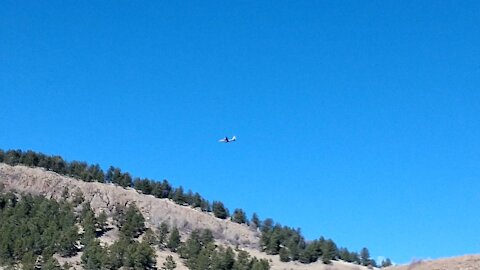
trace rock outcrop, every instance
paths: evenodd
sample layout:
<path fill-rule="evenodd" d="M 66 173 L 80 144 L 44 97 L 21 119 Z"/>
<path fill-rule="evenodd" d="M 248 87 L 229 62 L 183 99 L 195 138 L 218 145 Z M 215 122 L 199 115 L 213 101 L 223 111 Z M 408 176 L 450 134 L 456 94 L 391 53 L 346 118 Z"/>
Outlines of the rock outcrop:
<path fill-rule="evenodd" d="M 175 226 L 184 234 L 188 234 L 192 229 L 208 229 L 212 231 L 215 237 L 230 244 L 248 247 L 257 247 L 259 242 L 258 233 L 250 227 L 229 221 L 216 218 L 210 213 L 205 213 L 187 206 L 180 206 L 168 199 L 160 199 L 150 195 L 144 195 L 131 188 L 125 188 L 111 184 L 106 184 L 94 182 L 86 182 L 62 175 L 40 168 L 32 168 L 24 166 L 11 166 L 0 162 L 0 184 L 4 189 L 17 192 L 39 195 L 58 200 L 63 199 L 71 200 L 77 196 L 82 195 L 86 201 L 90 201 L 91 207 L 97 214 L 104 210 L 109 215 L 113 213 L 118 205 L 126 206 L 134 202 L 145 218 L 148 227 L 157 228 L 162 221 Z"/>

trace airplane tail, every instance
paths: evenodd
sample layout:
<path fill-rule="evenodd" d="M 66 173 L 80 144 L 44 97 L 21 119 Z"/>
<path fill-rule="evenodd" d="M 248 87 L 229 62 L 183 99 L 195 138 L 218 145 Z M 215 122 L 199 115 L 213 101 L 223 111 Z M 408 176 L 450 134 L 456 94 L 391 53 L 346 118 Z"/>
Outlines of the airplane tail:
<path fill-rule="evenodd" d="M 236 140 L 236 136 L 233 136 L 231 140 L 231 141 L 235 141 Z"/>

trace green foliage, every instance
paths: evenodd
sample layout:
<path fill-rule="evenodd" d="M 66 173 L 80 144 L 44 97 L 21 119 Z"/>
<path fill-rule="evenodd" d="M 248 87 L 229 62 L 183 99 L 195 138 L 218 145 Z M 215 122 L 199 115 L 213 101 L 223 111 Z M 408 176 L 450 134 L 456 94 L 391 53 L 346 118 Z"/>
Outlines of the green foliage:
<path fill-rule="evenodd" d="M 251 270 L 269 270 L 270 268 L 269 262 L 265 259 L 261 259 L 259 260 L 255 258 L 253 258 L 251 264 L 252 265 Z"/>
<path fill-rule="evenodd" d="M 229 215 L 227 207 L 226 209 L 223 203 L 218 201 L 214 201 L 212 204 L 212 210 L 214 214 L 214 216 L 221 219 L 226 219 Z"/>
<path fill-rule="evenodd" d="M 45 270 L 60 270 L 62 269 L 59 263 L 55 258 L 51 257 L 43 264 L 42 269 Z"/>
<path fill-rule="evenodd" d="M 84 201 L 84 196 L 83 192 L 79 189 L 77 189 L 74 193 L 72 203 L 75 205 L 73 206 L 77 206 L 83 203 Z"/>
<path fill-rule="evenodd" d="M 392 263 L 390 259 L 388 257 L 386 260 L 382 260 L 381 265 L 382 269 L 384 267 L 388 267 L 392 265 Z"/>
<path fill-rule="evenodd" d="M 245 212 L 241 209 L 237 209 L 239 208 L 235 209 L 233 214 L 232 218 L 231 218 L 233 222 L 240 223 L 238 224 L 248 223 L 248 221 Z"/>
<path fill-rule="evenodd" d="M 323 263 L 328 264 L 332 261 L 330 260 L 334 260 L 337 258 L 338 250 L 336 244 L 330 239 L 328 240 L 326 240 L 320 248 L 321 248 L 322 252 L 322 259 Z"/>
<path fill-rule="evenodd" d="M 187 204 L 187 199 L 185 195 L 184 194 L 183 187 L 181 186 L 177 188 L 176 188 L 172 194 L 170 195 L 172 196 L 171 199 L 176 203 L 182 205 Z"/>
<path fill-rule="evenodd" d="M 121 206 L 116 206 L 116 211 L 114 215 L 114 219 L 119 227 L 120 232 L 128 238 L 135 238 L 139 236 L 145 229 L 144 217 L 138 209 L 135 204 L 130 204 L 126 209 Z"/>
<path fill-rule="evenodd" d="M 134 240 L 128 238 L 122 235 L 119 240 L 113 243 L 108 249 L 109 254 L 107 259 L 104 265 L 107 269 L 118 269 L 122 267 L 125 267 L 129 269 L 155 269 L 156 264 L 155 253 L 151 246 L 146 242 L 142 242 L 140 243 Z"/>
<path fill-rule="evenodd" d="M 234 264 L 233 267 L 234 270 L 249 270 L 250 268 L 250 256 L 246 251 L 240 250 L 237 255 L 237 259 Z"/>
<path fill-rule="evenodd" d="M 261 222 L 257 214 L 255 213 L 253 213 L 251 220 L 251 225 L 252 223 L 255 227 L 256 228 L 260 228 L 261 224 Z"/>
<path fill-rule="evenodd" d="M 97 226 L 96 226 L 99 231 L 103 233 L 104 232 L 107 230 L 107 216 L 105 212 L 103 210 L 99 215 L 97 219 Z"/>
<path fill-rule="evenodd" d="M 180 250 L 180 257 L 184 258 L 188 258 L 187 262 L 187 266 L 192 266 L 191 262 L 196 260 L 202 250 L 202 248 L 206 246 L 210 243 L 213 242 L 213 238 L 209 237 L 210 236 L 204 237 L 205 233 L 200 231 L 201 230 L 194 230 L 190 235 L 186 242 L 182 244 Z"/>
<path fill-rule="evenodd" d="M 229 216 L 229 212 L 222 202 L 215 201 L 211 204 L 199 194 L 189 190 L 185 193 L 183 187 L 173 188 L 166 179 L 161 182 L 153 180 L 136 178 L 132 181 L 132 176 L 127 172 L 122 172 L 120 168 L 110 166 L 105 173 L 98 164 L 91 164 L 81 161 L 66 162 L 61 156 L 50 156 L 32 151 L 12 150 L 5 151 L 0 149 L 0 161 L 13 166 L 20 164 L 33 167 L 41 167 L 64 175 L 71 176 L 89 182 L 94 181 L 112 183 L 125 187 L 133 187 L 142 193 L 152 195 L 158 198 L 169 198 L 181 205 L 188 205 L 206 212 L 213 211 L 215 217 L 225 219 Z M 280 254 L 282 260 L 300 260 L 305 263 L 315 261 L 321 257 L 323 262 L 339 259 L 364 265 L 374 265 L 375 261 L 370 259 L 368 254 L 367 258 L 355 252 L 350 252 L 346 249 L 337 249 L 334 242 L 316 243 L 310 248 L 311 243 L 306 244 L 304 239 L 299 230 L 295 230 L 275 224 L 272 219 L 266 219 L 262 223 L 255 212 L 251 219 L 252 226 L 261 230 L 261 242 L 263 250 L 269 254 Z M 79 235 L 76 228 L 68 228 L 54 233 L 52 228 L 41 229 L 48 235 L 59 234 L 59 239 L 64 240 L 54 248 L 46 248 L 44 252 L 48 254 L 57 251 L 64 256 L 72 256 L 76 251 L 74 244 Z M 124 209 L 114 217 L 114 219 L 124 235 L 133 238 L 139 236 L 145 229 L 142 215 L 129 214 L 127 219 L 127 209 Z M 95 233 L 106 231 L 106 216 L 96 217 L 89 215 L 82 225 L 86 229 L 81 241 L 85 244 L 90 241 Z M 26 244 L 16 243 L 15 245 L 0 241 L 0 259 L 9 256 L 17 256 L 22 245 L 27 245 L 32 241 L 28 240 Z M 242 209 L 236 209 L 231 217 L 232 221 L 239 223 L 249 223 Z M 170 245 L 176 250 L 174 242 L 170 243 L 172 233 L 167 240 L 165 232 L 159 234 L 159 248 Z M 39 250 L 49 245 L 54 241 L 38 242 L 36 238 L 32 244 L 35 248 L 33 254 L 37 254 Z M 79 189 L 73 195 L 74 206 L 80 205 L 84 200 L 83 195 Z M 15 202 L 0 198 L 0 208 Z M 213 254 L 210 260 L 217 258 L 219 254 Z M 93 222 L 95 229 L 91 230 Z M 67 189 L 65 195 L 69 194 Z"/>
<path fill-rule="evenodd" d="M 92 241 L 96 236 L 96 224 L 97 222 L 94 213 L 90 207 L 90 204 L 86 203 L 82 212 L 81 220 L 81 224 L 84 230 L 83 235 L 81 239 L 81 244 L 85 245 Z"/>
<path fill-rule="evenodd" d="M 126 173 L 122 173 L 121 169 L 110 166 L 105 175 L 105 182 L 117 184 L 123 187 L 128 187 L 132 186 L 132 178 L 128 172 Z"/>
<path fill-rule="evenodd" d="M 174 252 L 177 251 L 177 250 L 181 243 L 180 233 L 176 227 L 174 227 L 171 232 L 168 239 L 167 246 L 170 250 Z"/>
<path fill-rule="evenodd" d="M 130 245 L 129 254 L 129 261 L 124 265 L 128 267 L 132 267 L 135 269 L 156 269 L 156 265 L 155 252 L 148 243 L 144 242 L 137 244 L 137 242 L 132 242 L 136 244 Z"/>
<path fill-rule="evenodd" d="M 169 254 L 166 258 L 166 260 L 163 264 L 162 270 L 171 270 L 175 269 L 177 265 L 176 264 L 172 256 L 170 255 Z"/>
<path fill-rule="evenodd" d="M 159 227 L 158 230 L 158 240 L 159 248 L 162 249 L 166 246 L 168 233 L 169 233 L 169 227 L 167 223 L 163 222 L 162 222 Z"/>
<path fill-rule="evenodd" d="M 81 261 L 83 266 L 86 270 L 92 270 L 99 269 L 103 268 L 106 264 L 108 257 L 106 250 L 100 246 L 100 242 L 98 240 L 94 239 L 93 238 L 86 246 L 81 257 Z"/>
<path fill-rule="evenodd" d="M 153 246 L 158 244 L 158 239 L 154 232 L 149 228 L 147 228 L 143 236 L 143 241 Z"/>
<path fill-rule="evenodd" d="M 45 258 L 51 257 L 54 253 L 58 253 L 64 256 L 70 256 L 76 254 L 76 248 L 75 243 L 78 239 L 77 229 L 72 209 L 70 205 L 39 197 L 35 197 L 28 195 L 24 195 L 20 201 L 11 193 L 6 194 L 0 194 L 0 264 L 6 265 L 10 265 L 21 262 L 25 269 L 33 268 L 37 257 L 42 256 Z"/>
<path fill-rule="evenodd" d="M 279 252 L 279 256 L 281 261 L 284 262 L 289 262 L 291 260 L 290 255 L 290 254 L 287 248 L 283 247 L 282 247 Z"/>
<path fill-rule="evenodd" d="M 191 233 L 189 237 L 181 246 L 178 250 L 181 258 L 185 259 L 185 264 L 189 269 L 198 270 L 212 269 L 217 270 L 229 270 L 233 269 L 238 270 L 247 270 L 256 269 L 260 270 L 269 269 L 269 263 L 265 260 L 258 260 L 257 258 L 253 258 L 245 251 L 239 250 L 236 256 L 231 247 L 225 248 L 215 246 L 211 232 L 207 230 L 196 230 Z"/>
<path fill-rule="evenodd" d="M 368 249 L 365 247 L 361 249 L 360 254 L 360 259 L 361 265 L 366 266 L 370 265 L 371 264 L 370 255 Z"/>
<path fill-rule="evenodd" d="M 211 250 L 210 259 L 210 269 L 217 269 L 221 270 L 232 269 L 233 265 L 235 261 L 235 254 L 231 248 L 226 249 L 221 246 L 214 248 L 214 244 L 212 243 L 209 248 Z"/>

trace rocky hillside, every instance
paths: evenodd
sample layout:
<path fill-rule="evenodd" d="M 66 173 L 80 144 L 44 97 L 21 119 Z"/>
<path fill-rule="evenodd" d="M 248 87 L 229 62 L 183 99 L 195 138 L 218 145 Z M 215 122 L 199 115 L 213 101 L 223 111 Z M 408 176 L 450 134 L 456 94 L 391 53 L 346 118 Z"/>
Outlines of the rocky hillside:
<path fill-rule="evenodd" d="M 63 176 L 41 168 L 32 168 L 24 166 L 11 166 L 0 162 L 0 188 L 9 191 L 39 195 L 57 200 L 62 199 L 72 199 L 80 194 L 90 203 L 93 210 L 98 213 L 104 211 L 108 214 L 114 213 L 116 205 L 126 205 L 135 203 L 145 217 L 147 227 L 156 228 L 164 221 L 172 225 L 177 226 L 183 235 L 187 235 L 194 229 L 208 229 L 212 231 L 217 241 L 227 245 L 236 246 L 245 250 L 255 257 L 268 259 L 271 263 L 272 269 L 276 270 L 287 269 L 298 270 L 302 269 L 309 270 L 319 269 L 340 270 L 361 270 L 366 268 L 357 265 L 336 261 L 329 265 L 325 265 L 319 261 L 311 264 L 304 264 L 297 262 L 291 262 L 285 263 L 280 261 L 278 256 L 271 256 L 258 251 L 260 235 L 255 229 L 248 226 L 216 218 L 210 213 L 206 213 L 190 207 L 178 205 L 168 199 L 161 199 L 148 195 L 141 194 L 134 189 L 124 188 L 110 184 L 104 184 L 96 182 L 86 182 Z M 173 255 L 177 262 L 181 262 L 177 255 L 157 250 L 158 261 L 156 265 L 161 266 L 166 255 Z M 114 230 L 105 236 L 113 241 L 116 236 Z M 186 269 L 182 264 L 178 263 L 178 269 Z"/>
<path fill-rule="evenodd" d="M 227 220 L 222 220 L 188 207 L 179 206 L 167 199 L 159 199 L 149 195 L 140 194 L 136 190 L 113 185 L 94 182 L 86 182 L 67 177 L 39 168 L 31 168 L 23 166 L 10 166 L 0 162 L 0 181 L 6 190 L 45 196 L 46 198 L 59 199 L 63 198 L 67 199 L 75 196 L 81 192 L 86 201 L 90 201 L 92 209 L 98 213 L 105 211 L 107 215 L 113 213 L 116 205 L 127 205 L 134 202 L 145 217 L 148 227 L 156 228 L 164 221 L 179 228 L 180 232 L 187 233 L 194 229 L 208 229 L 212 231 L 217 239 L 221 239 L 231 244 L 238 244 L 249 247 L 257 247 L 259 242 L 258 233 L 250 228 Z"/>

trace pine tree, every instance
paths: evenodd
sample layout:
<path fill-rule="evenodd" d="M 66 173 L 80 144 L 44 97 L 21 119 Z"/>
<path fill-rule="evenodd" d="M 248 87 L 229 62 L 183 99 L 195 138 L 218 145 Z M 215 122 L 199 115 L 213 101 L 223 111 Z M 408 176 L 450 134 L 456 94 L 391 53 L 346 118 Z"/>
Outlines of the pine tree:
<path fill-rule="evenodd" d="M 132 204 L 127 207 L 124 218 L 120 218 L 120 231 L 126 236 L 130 238 L 135 238 L 139 236 L 145 229 L 145 220 L 143 216 L 138 209 L 135 204 Z"/>
<path fill-rule="evenodd" d="M 55 258 L 51 257 L 43 264 L 42 269 L 45 270 L 60 270 L 63 268 L 61 268 L 59 263 Z"/>
<path fill-rule="evenodd" d="M 186 199 L 184 193 L 183 188 L 182 186 L 178 186 L 180 187 L 176 188 L 172 195 L 172 200 L 176 203 L 180 205 L 182 205 L 186 203 Z"/>
<path fill-rule="evenodd" d="M 215 216 L 216 217 L 221 219 L 225 219 L 228 217 L 229 213 L 228 214 L 228 209 L 225 208 L 222 202 L 216 201 L 215 200 L 212 204 L 212 209 Z"/>
<path fill-rule="evenodd" d="M 259 228 L 261 224 L 261 222 L 257 214 L 255 213 L 253 213 L 251 220 L 251 224 L 252 224 L 256 227 L 254 228 Z"/>
<path fill-rule="evenodd" d="M 86 204 L 87 209 L 86 209 L 82 222 L 82 226 L 84 230 L 84 231 L 81 243 L 85 245 L 91 241 L 96 237 L 96 219 L 93 212 L 90 208 L 89 204 Z"/>
<path fill-rule="evenodd" d="M 290 255 L 290 254 L 287 248 L 283 247 L 282 247 L 279 252 L 280 260 L 280 261 L 285 262 L 289 262 L 291 260 Z"/>
<path fill-rule="evenodd" d="M 174 227 L 171 232 L 167 243 L 167 248 L 174 252 L 177 250 L 181 243 L 180 239 L 180 235 L 178 229 L 175 227 Z"/>
<path fill-rule="evenodd" d="M 370 265 L 371 264 L 370 255 L 368 249 L 365 247 L 361 249 L 360 256 L 361 265 L 366 266 Z"/>
<path fill-rule="evenodd" d="M 102 233 L 106 231 L 107 227 L 107 216 L 105 212 L 106 211 L 102 211 L 99 215 L 96 220 L 97 220 L 97 229 L 101 231 Z"/>
<path fill-rule="evenodd" d="M 171 270 L 175 269 L 177 265 L 176 264 L 172 256 L 170 255 L 169 254 L 166 258 L 166 260 L 163 264 L 162 270 Z"/>
<path fill-rule="evenodd" d="M 240 224 L 247 223 L 247 220 L 245 212 L 241 209 L 235 209 L 232 217 L 232 221 Z"/>
<path fill-rule="evenodd" d="M 81 261 L 84 268 L 88 270 L 90 270 L 101 269 L 105 263 L 107 259 L 107 254 L 105 250 L 100 246 L 100 241 L 95 239 L 95 240 L 90 241 L 85 248 L 83 253 L 81 257 Z"/>
<path fill-rule="evenodd" d="M 328 240 L 326 240 L 324 244 L 321 248 L 322 252 L 322 260 L 325 264 L 329 264 L 331 261 L 332 260 L 336 259 L 338 251 L 337 252 L 337 248 L 334 242 L 330 239 Z"/>
<path fill-rule="evenodd" d="M 156 260 L 155 258 L 156 256 L 154 251 L 149 244 L 145 242 L 142 242 L 133 246 L 136 248 L 133 254 L 133 261 L 134 261 L 133 265 L 135 269 L 156 269 Z"/>
<path fill-rule="evenodd" d="M 250 268 L 250 256 L 246 251 L 240 250 L 237 255 L 237 259 L 234 264 L 233 267 L 234 270 L 249 270 Z"/>
<path fill-rule="evenodd" d="M 386 260 L 382 260 L 381 265 L 382 269 L 384 267 L 388 267 L 392 265 L 392 263 L 390 259 L 388 257 Z"/>
<path fill-rule="evenodd" d="M 167 241 L 167 237 L 169 232 L 169 227 L 167 223 L 163 222 L 162 222 L 159 227 L 158 232 L 159 233 L 158 238 L 159 248 L 163 249 Z"/>
<path fill-rule="evenodd" d="M 251 270 L 269 270 L 270 268 L 269 262 L 265 259 L 262 259 L 258 260 L 257 258 L 253 258 L 251 263 L 250 264 L 252 265 Z"/>
<path fill-rule="evenodd" d="M 143 241 L 149 244 L 150 245 L 157 245 L 158 243 L 158 239 L 156 235 L 154 233 L 149 227 L 145 232 L 143 236 Z"/>

